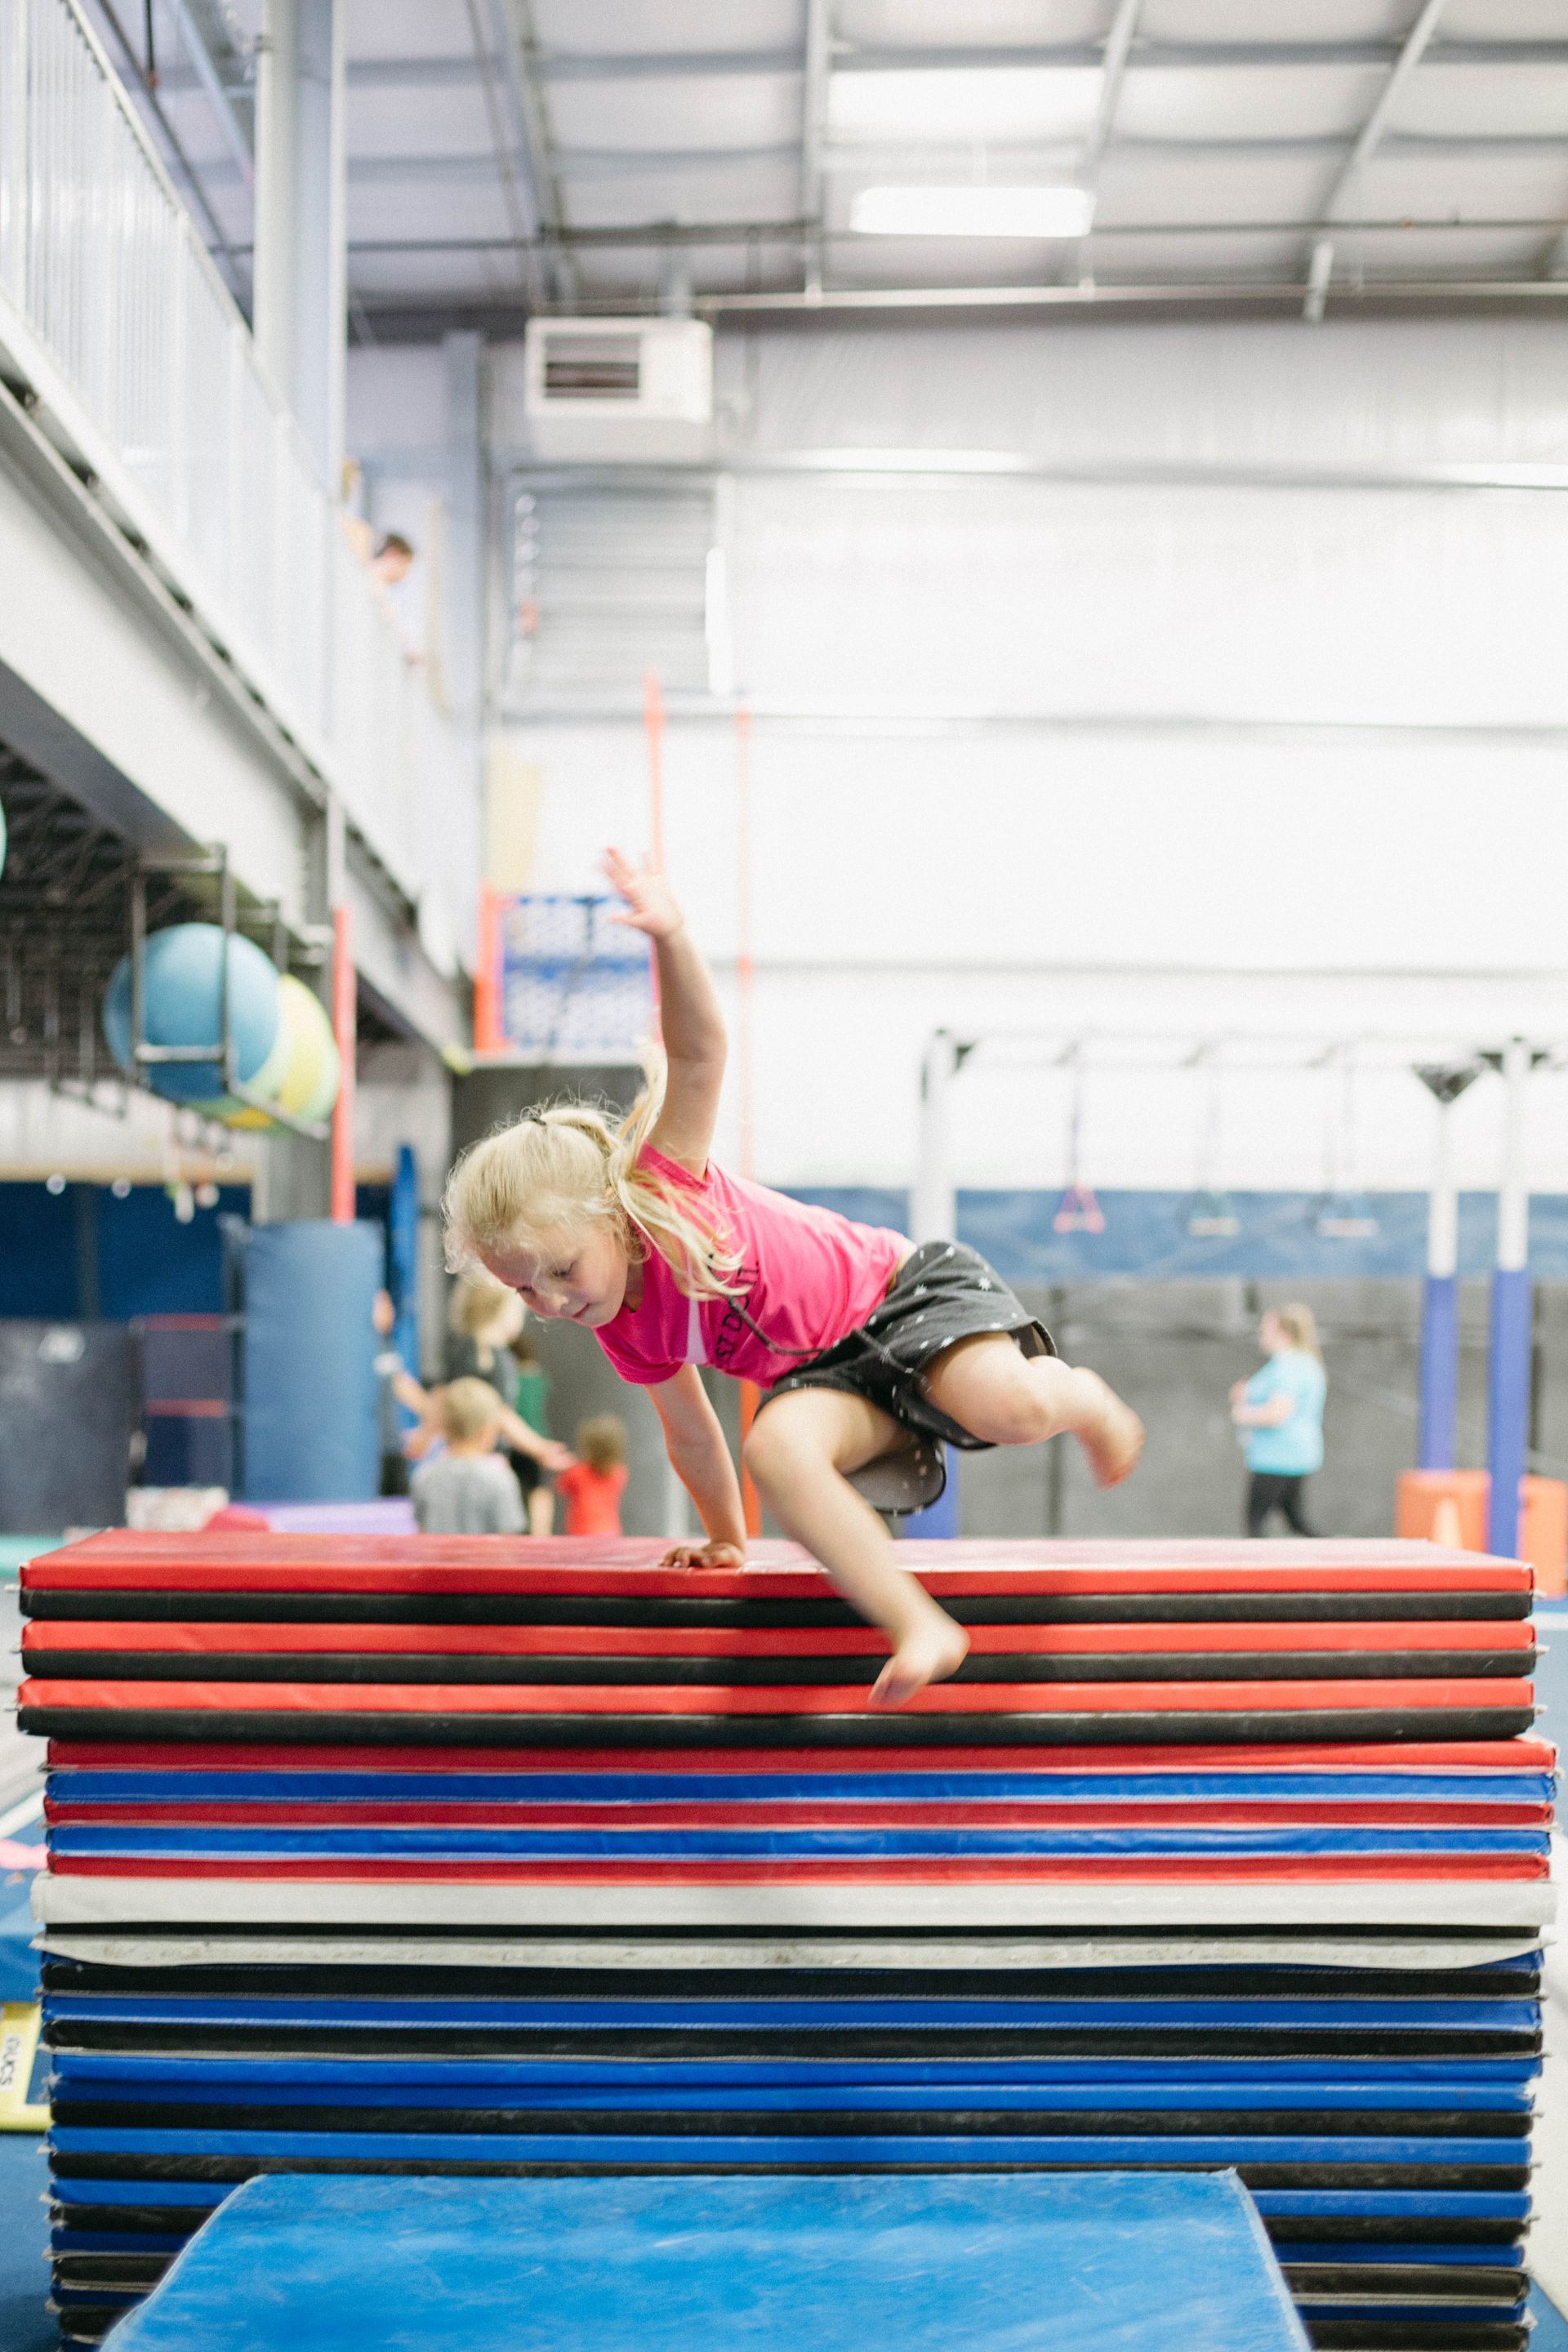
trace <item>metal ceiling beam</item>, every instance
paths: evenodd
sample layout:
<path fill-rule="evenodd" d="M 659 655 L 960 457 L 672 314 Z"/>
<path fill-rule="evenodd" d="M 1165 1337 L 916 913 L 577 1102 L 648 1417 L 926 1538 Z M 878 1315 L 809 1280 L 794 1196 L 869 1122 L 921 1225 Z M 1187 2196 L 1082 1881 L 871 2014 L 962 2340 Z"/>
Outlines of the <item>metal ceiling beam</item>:
<path fill-rule="evenodd" d="M 541 250 L 550 242 L 580 251 L 683 247 L 704 247 L 802 243 L 815 232 L 815 224 L 802 218 L 689 224 L 651 223 L 563 229 L 553 240 L 536 238 L 529 242 Z M 1192 236 L 1299 238 L 1325 229 L 1322 220 L 1286 218 L 1106 223 L 1092 231 L 1096 240 Z M 1510 233 L 1522 236 L 1563 230 L 1555 215 L 1470 218 L 1404 216 L 1350 220 L 1333 225 L 1346 234 L 1436 234 L 1444 236 Z M 350 252 L 360 255 L 506 251 L 516 242 L 508 236 L 367 238 L 351 242 Z M 826 232 L 825 242 L 864 249 L 864 239 L 857 232 Z"/>
<path fill-rule="evenodd" d="M 537 74 L 538 44 L 530 0 L 479 0 L 490 26 L 502 74 L 536 229 L 549 237 L 564 226 L 564 209 L 558 163 Z M 569 261 L 558 258 L 553 267 L 553 291 L 557 299 L 571 300 L 575 280 Z"/>
<path fill-rule="evenodd" d="M 798 169 L 801 150 L 794 143 L 771 142 L 726 148 L 653 148 L 555 151 L 554 168 L 562 179 L 611 180 L 769 165 Z M 1115 142 L 1114 155 L 1175 164 L 1223 158 L 1258 162 L 1341 159 L 1348 142 L 1333 139 L 1167 140 L 1120 133 Z M 496 158 L 487 149 L 452 153 L 350 157 L 350 184 L 358 187 L 426 184 L 477 185 L 494 178 Z M 1563 141 L 1533 134 L 1519 137 L 1464 135 L 1455 137 L 1397 135 L 1384 139 L 1383 152 L 1392 161 L 1450 161 L 1472 158 L 1563 165 Z M 972 149 L 858 145 L 824 148 L 821 160 L 824 175 L 919 167 L 930 173 L 972 156 Z M 994 143 L 986 150 L 992 158 L 1071 171 L 1080 150 L 1071 140 L 1046 145 Z M 234 186 L 238 177 L 236 166 L 226 159 L 204 165 L 202 179 L 214 189 Z"/>
<path fill-rule="evenodd" d="M 1398 64 L 1401 42 L 1182 42 L 1150 39 L 1139 41 L 1137 70 L 1344 68 L 1388 71 Z M 541 51 L 536 68 L 544 83 L 612 81 L 801 72 L 801 54 L 795 50 L 739 48 L 704 51 L 600 52 Z M 837 46 L 832 61 L 835 72 L 936 71 L 997 68 L 1099 69 L 1106 58 L 1104 43 L 970 45 L 937 47 Z M 1523 69 L 1568 66 L 1568 40 L 1454 40 L 1434 43 L 1425 61 L 1431 65 L 1517 67 Z M 429 70 L 424 60 L 364 62 L 359 70 L 366 76 L 393 72 L 411 79 Z"/>
<path fill-rule="evenodd" d="M 1435 32 L 1446 0 L 1422 0 L 1383 88 L 1323 205 L 1324 216 L 1331 223 L 1342 210 L 1363 170 L 1380 142 L 1401 93 L 1422 59 Z M 1304 317 L 1311 323 L 1319 323 L 1324 315 L 1333 266 L 1333 245 L 1331 236 L 1319 236 L 1310 257 Z"/>
<path fill-rule="evenodd" d="M 847 311 L 1011 310 L 1110 308 L 1254 307 L 1268 303 L 1283 309 L 1298 308 L 1310 289 L 1300 277 L 1288 279 L 1245 278 L 1130 283 L 1105 282 L 858 289 L 840 287 L 825 290 L 813 304 L 804 295 L 785 290 L 698 295 L 694 307 L 704 315 L 785 314 L 816 308 Z M 1465 307 L 1515 302 L 1532 308 L 1568 307 L 1568 279 L 1452 279 L 1411 278 L 1359 281 L 1354 289 L 1355 307 L 1364 309 L 1383 304 Z"/>
<path fill-rule="evenodd" d="M 245 60 L 232 44 L 223 17 L 208 0 L 169 0 L 196 80 L 215 112 L 222 136 L 247 187 L 254 179 L 255 99 Z M 160 77 L 166 88 L 168 77 Z"/>
<path fill-rule="evenodd" d="M 825 184 L 822 159 L 826 139 L 829 74 L 832 58 L 831 0 L 805 0 L 804 53 L 802 69 L 802 115 L 799 205 L 803 215 L 816 226 L 816 240 L 806 247 L 805 279 L 807 290 L 821 290 L 825 236 Z"/>
<path fill-rule="evenodd" d="M 662 52 L 535 52 L 534 73 L 540 86 L 801 75 L 804 55 L 795 47 Z M 1348 69 L 1387 73 L 1397 62 L 1403 44 L 1384 41 L 1300 43 L 1172 42 L 1143 36 L 1132 63 L 1137 72 Z M 1027 68 L 1096 70 L 1104 63 L 1103 44 L 1079 43 L 1022 47 L 880 48 L 835 47 L 833 71 L 846 73 Z M 471 89 L 481 79 L 482 68 L 476 58 L 462 56 L 363 58 L 348 62 L 348 84 L 353 92 L 423 92 L 437 89 Z M 1501 67 L 1524 71 L 1568 69 L 1568 40 L 1485 41 L 1434 38 L 1422 58 L 1424 69 Z M 171 97 L 207 87 L 194 60 L 190 68 L 174 61 L 160 70 L 160 88 Z M 230 80 L 223 48 L 208 42 L 209 54 L 243 121 L 248 80 L 241 59 L 238 82 Z M 211 0 L 174 0 L 208 16 Z"/>
<path fill-rule="evenodd" d="M 1084 152 L 1081 168 L 1084 184 L 1092 201 L 1097 186 L 1100 165 L 1111 138 L 1131 49 L 1142 8 L 1142 0 L 1118 0 L 1103 47 L 1101 87 L 1095 121 Z"/>
<path fill-rule="evenodd" d="M 1446 0 L 1424 0 L 1382 89 L 1324 205 L 1325 218 L 1335 219 L 1352 188 L 1357 176 L 1380 142 L 1396 102 L 1428 47 Z"/>
<path fill-rule="evenodd" d="M 795 163 L 798 153 L 794 145 L 769 142 L 719 148 L 564 149 L 557 152 L 557 166 L 563 178 L 611 179 L 689 170 L 712 170 L 747 164 Z M 1267 161 L 1274 157 L 1342 163 L 1352 143 L 1349 137 L 1163 138 L 1121 133 L 1116 141 L 1117 156 L 1155 158 L 1164 163 L 1202 162 L 1217 157 Z M 1451 159 L 1471 155 L 1563 163 L 1563 140 L 1532 133 L 1520 136 L 1401 134 L 1384 138 L 1383 151 L 1394 160 Z M 911 142 L 823 145 L 819 159 L 823 173 L 884 173 L 890 167 L 931 173 L 959 162 L 973 163 L 973 143 L 954 142 L 951 147 Z M 988 142 L 987 157 L 1071 170 L 1079 152 L 1078 142 L 1067 137 L 1057 141 Z M 394 176 L 405 167 L 395 158 L 354 166 L 360 174 Z M 438 168 L 441 158 L 410 159 L 409 169 Z"/>

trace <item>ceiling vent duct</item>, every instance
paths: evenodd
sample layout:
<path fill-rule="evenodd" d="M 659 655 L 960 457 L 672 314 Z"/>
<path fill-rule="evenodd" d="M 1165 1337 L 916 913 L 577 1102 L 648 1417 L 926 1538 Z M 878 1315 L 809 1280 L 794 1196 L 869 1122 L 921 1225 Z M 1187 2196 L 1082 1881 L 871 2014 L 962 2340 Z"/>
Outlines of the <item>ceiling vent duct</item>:
<path fill-rule="evenodd" d="M 713 411 L 712 331 L 706 322 L 687 319 L 580 319 L 552 317 L 531 320 L 525 336 L 525 413 L 534 453 L 544 461 L 664 460 L 703 457 L 707 452 Z"/>

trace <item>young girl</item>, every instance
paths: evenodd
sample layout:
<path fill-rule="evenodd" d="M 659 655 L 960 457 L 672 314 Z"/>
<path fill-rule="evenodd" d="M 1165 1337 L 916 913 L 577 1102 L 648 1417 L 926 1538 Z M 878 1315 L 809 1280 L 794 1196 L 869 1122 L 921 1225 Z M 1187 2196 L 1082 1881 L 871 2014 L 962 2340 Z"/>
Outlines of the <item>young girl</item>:
<path fill-rule="evenodd" d="M 743 1565 L 746 1538 L 738 1477 L 697 1368 L 709 1362 L 766 1391 L 744 1448 L 746 1465 L 778 1522 L 817 1558 L 851 1606 L 886 1633 L 893 1653 L 870 1693 L 873 1706 L 898 1706 L 963 1664 L 969 1637 L 896 1562 L 887 1527 L 848 1480 L 871 1464 L 922 1451 L 940 1485 L 937 1447 L 1031 1444 L 1070 1430 L 1101 1486 L 1119 1484 L 1134 1467 L 1144 1435 L 1139 1420 L 1094 1372 L 1063 1365 L 1044 1331 L 979 1256 L 952 1243 L 913 1244 L 728 1175 L 709 1160 L 726 1055 L 726 1036 L 713 984 L 662 874 L 611 852 L 605 872 L 629 908 L 622 919 L 654 942 L 668 1069 L 617 1130 L 585 1107 L 533 1111 L 471 1149 L 455 1170 L 446 1195 L 449 1255 L 459 1267 L 479 1261 L 536 1312 L 590 1328 L 622 1377 L 649 1389 L 672 1464 L 694 1500 L 708 1540 L 674 1547 L 666 1564 L 731 1569 Z"/>
<path fill-rule="evenodd" d="M 559 1475 L 557 1486 L 565 1507 L 565 1533 L 569 1536 L 621 1536 L 620 1501 L 628 1479 L 626 1426 L 617 1415 L 605 1413 L 581 1422 L 575 1437 L 576 1463 Z"/>

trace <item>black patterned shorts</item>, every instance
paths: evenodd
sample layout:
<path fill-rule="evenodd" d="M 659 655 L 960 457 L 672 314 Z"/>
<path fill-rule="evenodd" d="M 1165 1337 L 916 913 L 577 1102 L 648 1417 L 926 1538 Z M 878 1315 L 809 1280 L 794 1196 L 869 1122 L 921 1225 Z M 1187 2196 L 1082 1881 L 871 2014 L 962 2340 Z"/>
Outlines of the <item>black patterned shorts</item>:
<path fill-rule="evenodd" d="M 1057 1354 L 1049 1335 L 978 1253 L 955 1243 L 932 1242 L 917 1248 L 899 1273 L 886 1297 L 867 1320 L 837 1344 L 783 1376 L 760 1401 L 759 1411 L 777 1397 L 802 1389 L 826 1388 L 864 1397 L 919 1437 L 970 1450 L 986 1450 L 990 1442 L 975 1437 L 928 1399 L 922 1377 L 935 1359 L 957 1341 L 989 1332 L 1011 1335 L 1026 1357 Z"/>

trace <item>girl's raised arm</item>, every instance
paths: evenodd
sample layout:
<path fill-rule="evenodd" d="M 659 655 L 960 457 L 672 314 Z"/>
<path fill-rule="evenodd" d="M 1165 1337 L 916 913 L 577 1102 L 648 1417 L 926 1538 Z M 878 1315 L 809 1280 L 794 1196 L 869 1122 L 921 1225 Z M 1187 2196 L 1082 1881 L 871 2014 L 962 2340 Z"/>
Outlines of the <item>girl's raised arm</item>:
<path fill-rule="evenodd" d="M 720 1004 L 709 971 L 686 928 L 683 916 L 665 879 L 649 858 L 637 867 L 617 849 L 607 852 L 604 869 L 614 887 L 627 903 L 627 912 L 616 919 L 642 932 L 653 941 L 658 974 L 661 1024 L 668 1070 L 665 1101 L 649 1139 L 654 1148 L 699 1176 L 704 1171 L 715 1124 L 727 1054 L 727 1040 Z"/>

